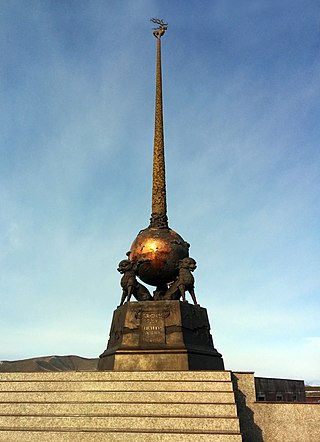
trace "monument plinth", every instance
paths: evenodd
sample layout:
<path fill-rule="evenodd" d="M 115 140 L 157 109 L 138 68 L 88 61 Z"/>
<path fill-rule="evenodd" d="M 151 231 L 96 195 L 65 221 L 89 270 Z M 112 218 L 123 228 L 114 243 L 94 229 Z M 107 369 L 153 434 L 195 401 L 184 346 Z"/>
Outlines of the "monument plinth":
<path fill-rule="evenodd" d="M 153 302 L 128 302 L 115 310 L 113 317 L 107 349 L 100 357 L 98 368 L 100 370 L 138 371 L 147 370 L 151 371 L 180 370 L 225 370 L 221 354 L 216 351 L 213 344 L 206 308 L 175 300 Z"/>
<path fill-rule="evenodd" d="M 157 40 L 156 85 L 154 143 L 153 160 L 152 207 L 150 225 L 139 232 L 127 254 L 128 258 L 119 262 L 118 271 L 123 275 L 121 279 L 122 294 L 120 304 L 114 312 L 107 348 L 100 357 L 98 370 L 122 370 L 127 371 L 152 370 L 224 370 L 223 358 L 214 347 L 206 309 L 198 305 L 195 293 L 193 272 L 196 268 L 196 261 L 189 256 L 189 244 L 176 232 L 169 227 L 167 213 L 163 121 L 161 57 L 161 38 L 167 29 L 167 24 L 162 20 L 152 19 L 158 26 L 153 33 Z M 139 280 L 155 287 L 153 294 Z M 188 303 L 186 297 L 188 291 L 194 305 Z M 130 303 L 132 296 L 138 301 Z"/>

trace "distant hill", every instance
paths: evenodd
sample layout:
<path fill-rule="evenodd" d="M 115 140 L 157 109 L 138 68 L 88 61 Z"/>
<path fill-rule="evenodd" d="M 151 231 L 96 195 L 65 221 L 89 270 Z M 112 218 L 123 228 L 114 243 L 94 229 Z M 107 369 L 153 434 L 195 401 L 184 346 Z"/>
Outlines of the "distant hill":
<path fill-rule="evenodd" d="M 47 372 L 56 371 L 96 371 L 97 369 L 98 358 L 92 359 L 84 358 L 73 355 L 68 356 L 46 356 L 14 361 L 0 361 L 0 372 L 40 372 L 49 371 Z"/>

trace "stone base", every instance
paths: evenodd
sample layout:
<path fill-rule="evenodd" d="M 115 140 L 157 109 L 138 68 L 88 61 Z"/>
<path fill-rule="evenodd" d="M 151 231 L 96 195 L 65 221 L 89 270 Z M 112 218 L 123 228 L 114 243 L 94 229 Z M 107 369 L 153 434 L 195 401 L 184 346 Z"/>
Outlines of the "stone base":
<path fill-rule="evenodd" d="M 177 370 L 224 370 L 224 364 L 221 354 L 214 348 L 206 309 L 183 302 L 174 300 L 173 301 L 141 302 L 128 302 L 114 311 L 109 340 L 107 348 L 100 358 L 97 370 L 140 371 L 149 370 L 154 371 Z"/>

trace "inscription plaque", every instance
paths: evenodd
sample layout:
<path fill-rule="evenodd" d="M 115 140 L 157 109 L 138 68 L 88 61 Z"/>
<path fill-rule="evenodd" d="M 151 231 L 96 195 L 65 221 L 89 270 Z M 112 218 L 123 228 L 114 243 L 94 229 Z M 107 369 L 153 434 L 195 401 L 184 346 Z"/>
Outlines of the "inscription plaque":
<path fill-rule="evenodd" d="M 143 343 L 148 344 L 152 343 L 165 344 L 165 327 L 164 316 L 162 312 L 142 311 L 141 318 L 141 327 L 140 342 L 143 346 Z"/>

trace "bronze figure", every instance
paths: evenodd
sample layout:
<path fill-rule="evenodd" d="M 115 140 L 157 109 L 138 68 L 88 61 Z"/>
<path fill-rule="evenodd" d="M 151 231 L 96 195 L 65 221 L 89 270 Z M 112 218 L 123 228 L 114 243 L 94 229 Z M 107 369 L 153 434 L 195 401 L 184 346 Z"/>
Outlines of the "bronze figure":
<path fill-rule="evenodd" d="M 127 259 L 120 261 L 120 262 L 117 270 L 123 275 L 121 279 L 122 295 L 119 307 L 120 306 L 123 305 L 125 301 L 129 303 L 132 295 L 139 301 L 149 301 L 153 300 L 153 299 L 148 289 L 137 281 L 136 277 L 136 273 L 138 265 L 134 265 L 130 260 Z"/>
<path fill-rule="evenodd" d="M 154 29 L 154 32 L 153 33 L 156 38 L 161 38 L 164 34 L 168 27 L 168 23 L 163 23 L 165 22 L 161 19 L 152 18 L 150 21 L 151 21 L 154 23 L 160 25 L 156 28 L 152 28 Z"/>
<path fill-rule="evenodd" d="M 194 289 L 194 278 L 191 272 L 193 272 L 196 268 L 196 261 L 190 257 L 186 257 L 179 262 L 179 275 L 175 282 L 170 286 L 163 298 L 165 300 L 179 300 L 181 296 L 183 302 L 186 302 L 186 294 L 187 290 L 190 293 L 192 300 L 195 305 L 198 305 Z"/>

